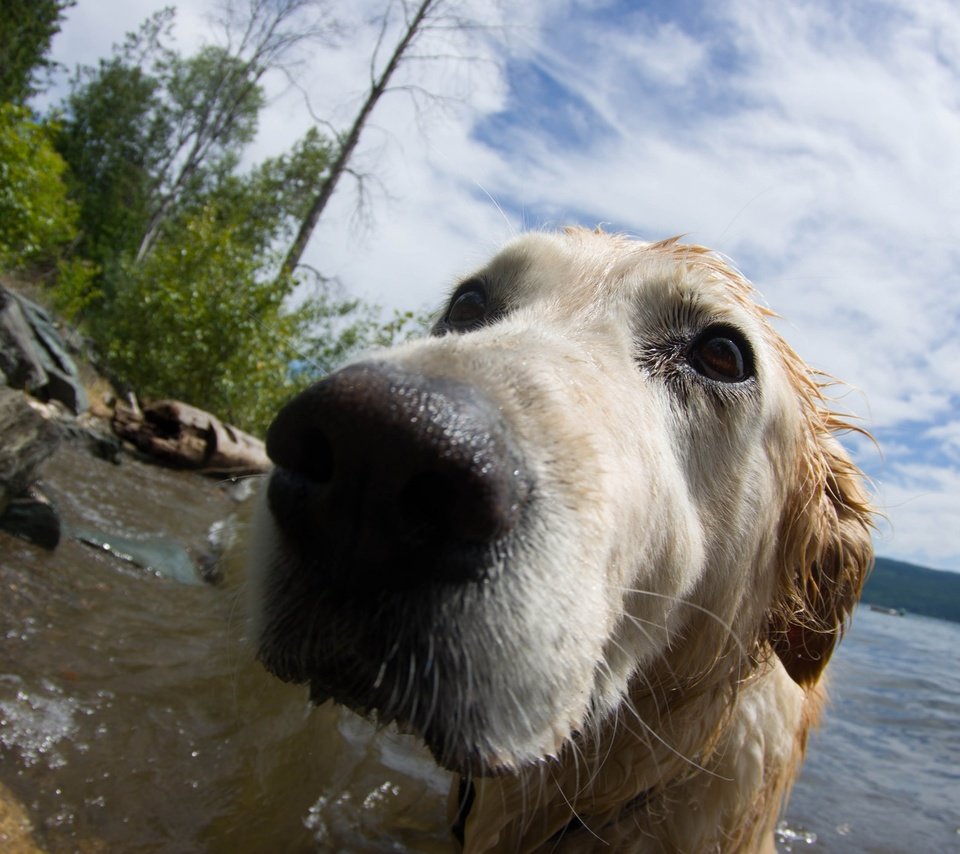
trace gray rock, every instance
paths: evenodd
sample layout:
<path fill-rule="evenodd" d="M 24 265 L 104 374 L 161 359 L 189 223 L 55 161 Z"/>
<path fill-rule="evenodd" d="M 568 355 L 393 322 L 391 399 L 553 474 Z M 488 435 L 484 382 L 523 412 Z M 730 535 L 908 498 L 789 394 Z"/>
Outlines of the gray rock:
<path fill-rule="evenodd" d="M 0 517 L 0 528 L 8 532 L 48 550 L 55 549 L 60 542 L 61 528 L 60 518 L 55 507 L 45 495 L 34 486 L 24 494 L 11 500 L 4 513 Z"/>
<path fill-rule="evenodd" d="M 71 535 L 81 542 L 92 547 L 101 549 L 119 560 L 138 566 L 161 577 L 187 584 L 201 584 L 203 580 L 200 571 L 185 548 L 173 540 L 160 536 L 146 536 L 141 538 L 125 537 L 86 528 L 70 531 Z"/>
<path fill-rule="evenodd" d="M 61 433 L 57 425 L 44 417 L 32 408 L 23 392 L 0 386 L 0 516 L 12 499 L 23 495 L 36 478 L 39 465 L 50 456 L 59 444 Z"/>
<path fill-rule="evenodd" d="M 31 326 L 17 298 L 12 292 L 0 288 L 0 370 L 4 374 L 9 385 L 35 394 L 46 386 L 48 378 L 37 352 L 37 343 Z"/>
<path fill-rule="evenodd" d="M 89 409 L 89 401 L 79 377 L 77 367 L 52 319 L 42 307 L 20 295 L 14 295 L 31 329 L 35 343 L 34 352 L 46 375 L 47 381 L 41 391 L 43 399 L 60 401 L 74 414 L 79 414 Z"/>

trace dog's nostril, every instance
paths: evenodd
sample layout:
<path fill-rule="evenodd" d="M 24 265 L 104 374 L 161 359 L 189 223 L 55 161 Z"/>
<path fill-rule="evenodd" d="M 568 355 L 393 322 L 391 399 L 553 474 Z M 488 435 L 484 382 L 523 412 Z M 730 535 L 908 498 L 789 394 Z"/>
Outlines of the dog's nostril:
<path fill-rule="evenodd" d="M 397 498 L 398 521 L 406 539 L 414 543 L 426 543 L 442 535 L 447 524 L 447 516 L 450 493 L 449 478 L 434 472 L 423 472 L 412 477 L 401 489 Z"/>
<path fill-rule="evenodd" d="M 479 544 L 491 542 L 508 532 L 513 526 L 520 505 L 526 496 L 525 484 L 504 471 L 492 476 L 487 467 L 468 467 L 458 470 L 421 472 L 413 475 L 400 491 L 397 500 L 398 518 L 405 541 L 415 545 L 433 542 L 457 542 Z"/>
<path fill-rule="evenodd" d="M 276 466 L 298 474 L 317 484 L 329 483 L 335 475 L 335 463 L 334 444 L 331 440 L 327 426 L 321 423 L 321 418 L 313 410 L 313 401 L 308 397 L 303 399 L 296 399 L 283 409 L 267 431 L 266 442 L 267 453 Z"/>
<path fill-rule="evenodd" d="M 334 455 L 332 445 L 324 432 L 318 429 L 306 431 L 304 439 L 305 445 L 302 454 L 302 462 L 301 471 L 313 481 L 322 484 L 332 480 L 335 472 Z"/>

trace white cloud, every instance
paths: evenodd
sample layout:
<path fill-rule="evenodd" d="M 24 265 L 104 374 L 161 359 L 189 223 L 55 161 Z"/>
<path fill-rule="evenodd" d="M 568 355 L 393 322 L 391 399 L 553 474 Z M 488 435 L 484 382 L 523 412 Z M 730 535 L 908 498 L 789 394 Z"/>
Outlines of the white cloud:
<path fill-rule="evenodd" d="M 939 445 L 948 456 L 956 462 L 960 462 L 960 419 L 954 419 L 948 423 L 926 430 L 925 438 Z"/>
<path fill-rule="evenodd" d="M 956 469 L 922 466 L 903 466 L 894 468 L 890 478 L 878 484 L 879 503 L 887 518 L 881 521 L 878 542 L 878 551 L 883 554 L 938 568 L 955 569 L 960 566 L 960 473 Z"/>

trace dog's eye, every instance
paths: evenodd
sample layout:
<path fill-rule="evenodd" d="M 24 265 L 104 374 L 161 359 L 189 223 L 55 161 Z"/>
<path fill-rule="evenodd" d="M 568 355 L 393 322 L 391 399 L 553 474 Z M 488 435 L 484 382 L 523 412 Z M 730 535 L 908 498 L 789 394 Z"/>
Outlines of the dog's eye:
<path fill-rule="evenodd" d="M 480 326 L 485 320 L 487 316 L 488 298 L 486 288 L 480 280 L 470 280 L 462 285 L 453 296 L 444 322 L 449 328 L 460 331 L 466 331 Z"/>
<path fill-rule="evenodd" d="M 736 383 L 743 382 L 754 374 L 752 350 L 744 337 L 737 329 L 726 326 L 714 326 L 704 331 L 693 341 L 688 352 L 688 361 L 697 372 L 714 381 L 726 383 Z"/>

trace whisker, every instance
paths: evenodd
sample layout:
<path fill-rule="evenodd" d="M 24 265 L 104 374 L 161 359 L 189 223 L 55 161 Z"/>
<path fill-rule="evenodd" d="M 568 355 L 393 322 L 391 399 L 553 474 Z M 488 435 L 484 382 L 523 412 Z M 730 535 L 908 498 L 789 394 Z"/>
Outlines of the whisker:
<path fill-rule="evenodd" d="M 656 730 L 644 721 L 642 717 L 631 704 L 627 703 L 623 706 L 633 712 L 634 718 L 637 722 L 654 740 L 662 745 L 671 753 L 686 764 L 714 778 L 728 782 L 732 779 L 711 770 L 687 756 L 672 745 L 664 738 L 657 733 Z"/>
<path fill-rule="evenodd" d="M 638 588 L 623 587 L 619 585 L 615 588 L 623 592 L 668 600 L 697 611 L 709 617 L 722 627 L 741 652 L 745 657 L 749 655 L 748 651 L 741 640 L 737 636 L 732 625 L 714 612 L 707 608 L 682 597 L 657 592 Z"/>
<path fill-rule="evenodd" d="M 609 847 L 609 843 L 600 836 L 586 823 L 581 815 L 577 811 L 564 792 L 561 784 L 551 772 L 551 776 L 555 784 L 557 789 L 573 816 L 578 822 L 580 826 L 584 829 L 599 842 L 605 846 Z M 559 838 L 555 846 L 559 844 L 560 840 Z M 563 833 L 559 834 L 562 838 Z"/>

